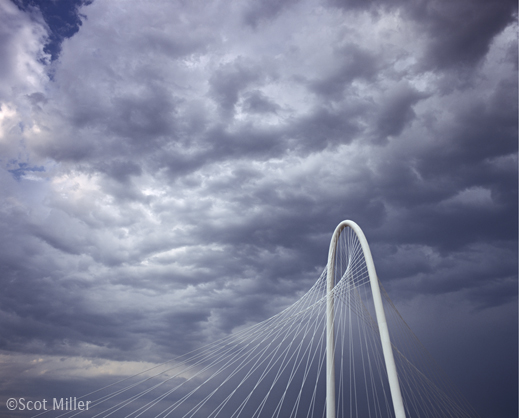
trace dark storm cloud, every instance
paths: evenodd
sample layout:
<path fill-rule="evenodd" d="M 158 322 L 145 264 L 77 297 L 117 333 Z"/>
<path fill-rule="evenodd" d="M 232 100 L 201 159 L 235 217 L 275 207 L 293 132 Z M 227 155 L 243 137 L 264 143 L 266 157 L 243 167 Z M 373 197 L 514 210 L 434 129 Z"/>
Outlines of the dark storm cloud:
<path fill-rule="evenodd" d="M 513 1 L 459 1 L 447 3 L 441 2 L 431 2 L 424 7 L 411 8 L 412 12 L 419 22 L 425 24 L 428 31 L 432 35 L 428 53 L 425 59 L 425 64 L 431 67 L 447 68 L 458 65 L 472 64 L 477 62 L 487 53 L 494 36 L 504 29 L 514 19 L 514 15 L 517 11 L 517 3 Z"/>
<path fill-rule="evenodd" d="M 269 21 L 275 18 L 277 15 L 290 8 L 290 6 L 298 2 L 300 0 L 266 0 L 260 3 L 248 3 L 243 13 L 243 19 L 246 24 L 254 28 L 258 27 L 258 24 L 264 21 Z"/>
<path fill-rule="evenodd" d="M 47 147 L 50 156 L 59 159 L 76 159 L 80 161 L 89 158 L 101 158 L 113 153 L 122 153 L 128 155 L 136 151 L 147 153 L 162 145 L 164 135 L 172 133 L 175 116 L 175 104 L 174 99 L 152 82 L 140 88 L 139 94 L 125 93 L 115 94 L 111 97 L 106 97 L 103 92 L 98 92 L 101 96 L 94 95 L 77 97 L 77 102 L 68 108 L 70 125 L 74 126 L 79 135 L 75 141 L 70 141 L 66 134 L 59 138 L 52 138 L 53 147 Z M 92 130 L 97 131 L 97 135 L 89 135 Z M 121 148 L 119 141 L 127 144 Z"/>
<path fill-rule="evenodd" d="M 119 160 L 113 159 L 109 164 L 105 164 L 103 168 L 99 167 L 99 171 L 105 171 L 110 177 L 115 179 L 119 182 L 125 184 L 129 184 L 131 176 L 138 176 L 142 173 L 142 169 L 139 165 L 132 161 L 124 160 Z"/>
<path fill-rule="evenodd" d="M 485 363 L 489 352 L 501 350 L 503 361 L 513 361 L 509 335 L 516 328 L 517 268 L 517 60 L 515 5 L 510 2 L 426 1 L 209 3 L 119 2 L 113 0 L 77 9 L 88 17 L 75 35 L 65 40 L 59 58 L 52 63 L 53 81 L 41 57 L 45 43 L 46 25 L 7 2 L 0 19 L 13 23 L 0 35 L 0 182 L 4 195 L 0 209 L 0 283 L 0 348 L 24 362 L 28 355 L 63 356 L 68 368 L 83 377 L 85 358 L 98 358 L 110 371 L 123 361 L 163 361 L 281 311 L 311 286 L 324 268 L 331 233 L 341 219 L 353 219 L 363 228 L 372 247 L 378 274 L 389 293 L 445 364 L 456 366 L 456 378 L 485 412 L 501 401 L 504 418 L 515 416 L 514 394 L 483 396 L 479 381 L 512 381 L 511 373 L 500 361 L 480 373 L 473 365 Z M 101 368 L 94 370 L 98 382 L 106 382 Z"/>
<path fill-rule="evenodd" d="M 210 93 L 218 105 L 222 110 L 224 116 L 234 111 L 235 105 L 240 97 L 240 93 L 248 87 L 258 82 L 264 77 L 263 70 L 254 63 L 248 63 L 238 59 L 232 63 L 226 64 L 216 70 L 209 81 L 210 87 Z"/>
<path fill-rule="evenodd" d="M 381 12 L 385 10 L 397 10 L 404 13 L 416 22 L 428 35 L 428 44 L 424 54 L 422 64 L 426 68 L 448 69 L 461 65 L 471 65 L 482 59 L 487 52 L 494 37 L 513 21 L 517 11 L 517 2 L 510 0 L 496 0 L 492 1 L 480 0 L 460 0 L 449 2 L 433 0 L 420 1 L 416 0 L 376 0 L 368 1 L 346 0 L 329 0 L 330 4 L 347 11 L 368 10 L 374 12 Z"/>
<path fill-rule="evenodd" d="M 280 106 L 273 102 L 260 91 L 252 91 L 245 96 L 244 103 L 244 110 L 255 113 L 276 113 Z"/>
<path fill-rule="evenodd" d="M 323 95 L 325 100 L 340 100 L 344 99 L 344 89 L 347 88 L 352 81 L 358 78 L 364 79 L 370 81 L 376 75 L 379 63 L 374 55 L 354 44 L 349 44 L 336 48 L 335 51 L 337 58 L 334 68 L 324 70 L 328 75 L 323 79 L 310 82 L 310 88 L 317 93 Z"/>
<path fill-rule="evenodd" d="M 331 109 L 327 107 L 318 106 L 309 114 L 304 116 L 300 120 L 293 124 L 291 135 L 295 138 L 294 144 L 294 148 L 304 155 L 306 154 L 323 150 L 330 146 L 336 146 L 341 143 L 349 143 L 354 140 L 356 134 L 358 133 L 357 120 L 354 109 L 351 113 L 347 106 Z"/>
<path fill-rule="evenodd" d="M 393 135 L 399 135 L 403 130 L 406 124 L 410 123 L 415 117 L 413 106 L 421 99 L 425 98 L 424 94 L 419 92 L 407 85 L 403 84 L 397 84 L 392 90 L 386 93 L 380 104 L 380 110 L 377 119 L 377 130 L 379 135 L 384 138 Z"/>

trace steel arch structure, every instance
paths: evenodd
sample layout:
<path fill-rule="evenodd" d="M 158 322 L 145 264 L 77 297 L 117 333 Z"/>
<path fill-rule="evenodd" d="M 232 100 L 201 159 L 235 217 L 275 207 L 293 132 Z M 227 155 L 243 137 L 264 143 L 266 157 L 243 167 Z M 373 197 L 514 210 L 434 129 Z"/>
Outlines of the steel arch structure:
<path fill-rule="evenodd" d="M 334 300 L 333 289 L 335 285 L 334 274 L 334 268 L 338 239 L 342 231 L 346 228 L 351 228 L 358 238 L 361 245 L 368 272 L 376 316 L 387 374 L 393 406 L 396 418 L 406 418 L 404 406 L 389 334 L 388 328 L 383 306 L 378 279 L 372 255 L 366 238 L 360 227 L 354 222 L 350 220 L 343 220 L 336 228 L 331 239 L 328 256 L 327 271 L 327 289 L 326 322 L 327 329 L 326 338 L 326 418 L 336 418 L 335 405 L 335 359 L 334 348 L 335 344 L 334 337 Z"/>

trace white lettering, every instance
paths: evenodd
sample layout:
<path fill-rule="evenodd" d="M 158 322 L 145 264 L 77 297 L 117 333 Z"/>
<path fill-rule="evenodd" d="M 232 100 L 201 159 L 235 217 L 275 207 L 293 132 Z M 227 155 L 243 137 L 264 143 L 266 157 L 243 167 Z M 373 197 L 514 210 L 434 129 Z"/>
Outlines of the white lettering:
<path fill-rule="evenodd" d="M 63 402 L 64 404 L 63 398 L 61 398 L 59 404 L 58 401 L 56 398 L 53 398 L 53 410 L 63 410 Z"/>

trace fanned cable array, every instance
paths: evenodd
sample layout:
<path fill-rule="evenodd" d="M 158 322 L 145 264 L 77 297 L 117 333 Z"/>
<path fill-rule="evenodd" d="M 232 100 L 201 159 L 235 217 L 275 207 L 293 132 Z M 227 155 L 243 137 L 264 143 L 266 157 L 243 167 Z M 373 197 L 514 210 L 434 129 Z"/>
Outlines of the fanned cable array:
<path fill-rule="evenodd" d="M 213 343 L 78 398 L 91 401 L 88 410 L 47 411 L 34 416 L 71 417 L 220 418 L 325 418 L 325 383 L 327 277 L 325 269 L 314 286 L 297 302 L 272 318 Z M 369 276 L 359 239 L 352 229 L 346 227 L 339 236 L 335 261 L 335 285 L 333 289 L 335 334 L 336 417 L 394 417 L 393 410 L 376 318 L 373 310 Z M 397 369 L 407 417 L 478 417 L 466 401 L 451 385 L 401 317 L 384 290 L 383 293 Z"/>

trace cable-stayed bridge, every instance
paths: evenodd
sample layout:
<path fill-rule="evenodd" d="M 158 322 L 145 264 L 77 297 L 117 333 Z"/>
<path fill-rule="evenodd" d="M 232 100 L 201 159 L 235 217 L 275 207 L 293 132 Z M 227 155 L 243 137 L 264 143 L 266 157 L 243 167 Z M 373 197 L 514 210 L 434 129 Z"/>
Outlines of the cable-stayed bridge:
<path fill-rule="evenodd" d="M 70 401 L 55 410 L 44 411 L 34 416 L 71 417 L 240 418 L 341 418 L 346 417 L 365 418 L 455 417 L 460 418 L 479 416 L 452 385 L 401 317 L 378 280 L 368 244 L 361 229 L 353 221 L 344 221 L 336 228 L 331 241 L 327 266 L 312 288 L 298 301 L 270 319 L 169 361 Z"/>

